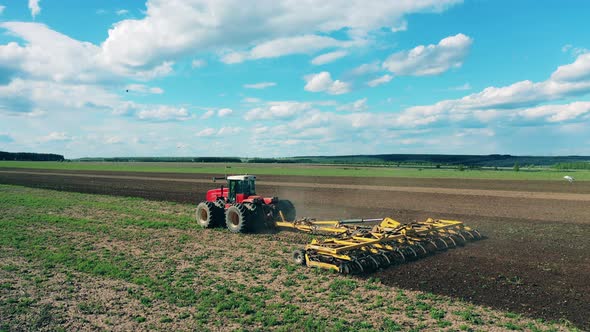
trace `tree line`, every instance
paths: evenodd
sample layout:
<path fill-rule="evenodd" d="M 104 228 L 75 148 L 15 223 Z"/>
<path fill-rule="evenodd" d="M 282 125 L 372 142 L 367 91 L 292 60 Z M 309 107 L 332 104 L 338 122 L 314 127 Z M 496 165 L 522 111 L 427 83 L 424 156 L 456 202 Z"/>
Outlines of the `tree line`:
<path fill-rule="evenodd" d="M 38 153 L 16 152 L 16 153 L 0 151 L 0 160 L 15 161 L 64 161 L 65 159 L 63 155 L 54 154 Z"/>

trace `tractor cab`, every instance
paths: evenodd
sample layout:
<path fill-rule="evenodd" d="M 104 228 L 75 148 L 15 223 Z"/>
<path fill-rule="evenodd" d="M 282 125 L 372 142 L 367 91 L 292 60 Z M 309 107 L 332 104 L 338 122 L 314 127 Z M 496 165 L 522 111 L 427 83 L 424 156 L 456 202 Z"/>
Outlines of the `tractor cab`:
<path fill-rule="evenodd" d="M 227 179 L 229 192 L 227 198 L 228 202 L 241 202 L 246 199 L 250 196 L 256 195 L 255 184 L 256 176 L 252 175 L 236 175 L 234 176 L 228 176 Z"/>
<path fill-rule="evenodd" d="M 245 203 L 251 203 L 256 204 L 260 203 L 265 204 L 273 204 L 278 201 L 278 197 L 261 197 L 256 194 L 256 175 L 233 175 L 221 178 L 213 178 L 214 181 L 223 179 L 227 181 L 227 188 L 223 185 L 219 188 L 208 190 L 206 196 L 206 201 L 214 203 L 221 201 L 223 201 L 226 206 L 238 203 L 242 204 Z"/>

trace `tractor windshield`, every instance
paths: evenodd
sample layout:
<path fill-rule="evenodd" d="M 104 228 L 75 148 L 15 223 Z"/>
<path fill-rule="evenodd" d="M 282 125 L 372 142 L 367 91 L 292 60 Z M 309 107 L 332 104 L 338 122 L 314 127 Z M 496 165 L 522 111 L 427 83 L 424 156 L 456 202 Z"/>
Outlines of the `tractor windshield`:
<path fill-rule="evenodd" d="M 243 194 L 247 197 L 248 196 L 255 195 L 255 180 L 229 180 L 229 197 L 228 197 L 230 201 L 235 201 L 236 198 L 236 194 Z"/>
<path fill-rule="evenodd" d="M 248 181 L 244 181 L 243 186 L 244 184 L 244 194 L 251 195 L 255 195 L 256 191 L 255 190 L 255 180 L 246 180 Z"/>

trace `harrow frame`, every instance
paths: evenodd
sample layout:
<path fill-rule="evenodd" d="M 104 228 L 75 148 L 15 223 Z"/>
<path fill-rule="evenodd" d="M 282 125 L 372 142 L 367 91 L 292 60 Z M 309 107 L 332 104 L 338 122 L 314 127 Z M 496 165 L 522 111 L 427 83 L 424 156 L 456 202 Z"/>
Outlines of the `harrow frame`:
<path fill-rule="evenodd" d="M 482 235 L 476 230 L 464 225 L 462 221 L 429 218 L 422 222 L 414 222 L 407 224 L 403 224 L 391 218 L 375 219 L 353 219 L 337 221 L 320 221 L 308 218 L 292 221 L 285 221 L 281 213 L 281 221 L 276 222 L 276 227 L 295 229 L 299 231 L 310 233 L 331 234 L 336 237 L 324 239 L 314 239 L 302 249 L 293 252 L 293 257 L 296 263 L 308 266 L 334 270 L 346 274 L 366 273 L 425 256 L 438 251 L 463 245 L 467 242 L 481 239 Z M 367 225 L 363 223 L 380 221 L 378 225 Z"/>

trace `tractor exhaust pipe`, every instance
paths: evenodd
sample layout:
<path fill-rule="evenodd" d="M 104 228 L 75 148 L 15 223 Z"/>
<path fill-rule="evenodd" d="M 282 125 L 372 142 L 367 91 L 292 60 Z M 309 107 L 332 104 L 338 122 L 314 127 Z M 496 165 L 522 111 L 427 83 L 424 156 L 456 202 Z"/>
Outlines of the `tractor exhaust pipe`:
<path fill-rule="evenodd" d="M 214 183 L 218 180 L 226 180 L 226 177 L 213 177 L 212 180 Z"/>

